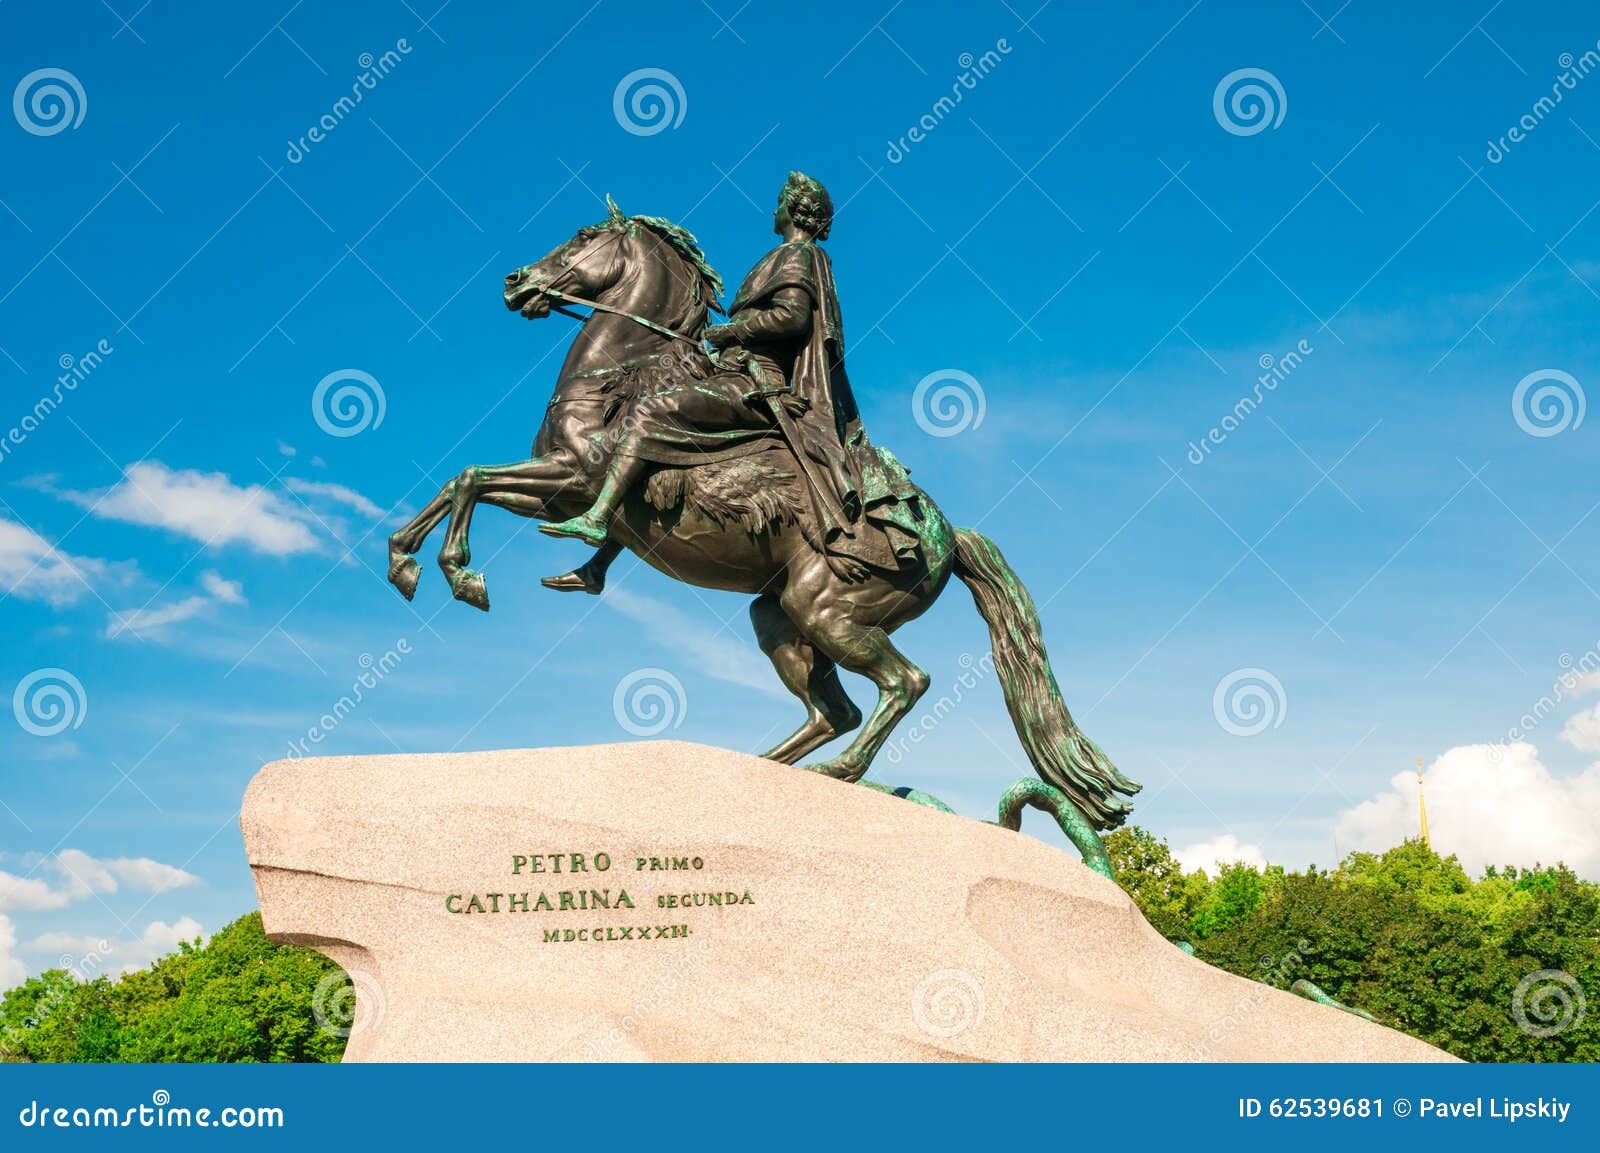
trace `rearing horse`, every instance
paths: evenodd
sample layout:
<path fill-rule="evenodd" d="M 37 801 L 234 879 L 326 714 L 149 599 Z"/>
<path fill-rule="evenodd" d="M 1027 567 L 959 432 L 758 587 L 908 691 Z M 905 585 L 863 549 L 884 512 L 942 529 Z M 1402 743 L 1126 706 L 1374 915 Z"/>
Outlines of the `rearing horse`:
<path fill-rule="evenodd" d="M 1097 829 L 1123 823 L 1139 785 L 1123 775 L 1072 720 L 1050 669 L 1033 600 L 992 541 L 973 530 L 953 530 L 932 500 L 918 490 L 924 517 L 917 554 L 894 573 L 872 570 L 866 579 L 850 581 L 834 572 L 807 522 L 800 472 L 786 448 L 724 462 L 658 471 L 629 498 L 612 523 L 612 537 L 664 575 L 699 586 L 756 595 L 750 611 L 759 645 L 808 712 L 802 726 L 764 756 L 791 765 L 838 735 L 861 728 L 844 752 L 810 768 L 846 781 L 859 781 L 888 737 L 929 686 L 929 676 L 894 647 L 889 634 L 925 611 L 943 591 L 952 572 L 966 584 L 989 628 L 996 671 L 1019 738 L 1038 775 L 1069 797 Z M 697 343 L 721 285 L 690 233 L 660 218 L 625 216 L 612 204 L 610 219 L 583 229 L 542 259 L 505 277 L 504 303 L 531 320 L 573 301 L 594 305 L 568 353 L 530 459 L 507 465 L 467 467 L 389 541 L 389 578 L 410 600 L 421 572 L 413 555 L 440 521 L 450 519 L 438 561 L 456 598 L 488 610 L 483 575 L 470 570 L 469 526 L 479 502 L 545 521 L 569 518 L 593 502 L 620 400 L 656 372 L 718 372 Z M 866 723 L 838 680 L 839 666 L 872 680 L 879 699 Z"/>

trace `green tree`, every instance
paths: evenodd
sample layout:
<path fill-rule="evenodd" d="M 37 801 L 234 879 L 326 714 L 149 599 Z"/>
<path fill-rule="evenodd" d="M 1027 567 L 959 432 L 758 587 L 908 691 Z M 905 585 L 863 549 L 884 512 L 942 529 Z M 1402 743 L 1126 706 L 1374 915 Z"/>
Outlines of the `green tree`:
<path fill-rule="evenodd" d="M 338 1061 L 345 1038 L 318 1023 L 313 1005 L 320 987 L 323 1004 L 338 1004 L 349 987 L 337 966 L 314 951 L 274 945 L 263 934 L 259 913 L 252 913 L 223 928 L 205 945 L 187 943 L 149 967 L 113 981 L 103 978 L 80 983 L 64 970 L 54 970 L 29 980 L 0 999 L 0 1055 L 9 1060 L 42 1061 L 213 1062 Z"/>

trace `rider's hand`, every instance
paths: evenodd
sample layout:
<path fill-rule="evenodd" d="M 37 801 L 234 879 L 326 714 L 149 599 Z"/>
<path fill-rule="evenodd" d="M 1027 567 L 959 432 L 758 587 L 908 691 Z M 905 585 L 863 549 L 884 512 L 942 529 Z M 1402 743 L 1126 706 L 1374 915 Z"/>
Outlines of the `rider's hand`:
<path fill-rule="evenodd" d="M 735 342 L 737 337 L 732 324 L 718 324 L 707 327 L 704 332 L 704 339 L 715 348 L 723 348 Z"/>
<path fill-rule="evenodd" d="M 804 416 L 811 406 L 807 398 L 790 393 L 782 396 L 781 403 L 790 416 L 797 418 Z"/>

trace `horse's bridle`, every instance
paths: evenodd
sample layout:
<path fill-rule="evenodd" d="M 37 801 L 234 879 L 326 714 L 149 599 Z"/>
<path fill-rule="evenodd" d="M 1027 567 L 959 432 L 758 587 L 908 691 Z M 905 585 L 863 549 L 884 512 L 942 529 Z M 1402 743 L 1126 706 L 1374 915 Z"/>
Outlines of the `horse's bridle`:
<path fill-rule="evenodd" d="M 606 305 L 602 303 L 561 291 L 554 286 L 574 271 L 583 260 L 568 263 L 561 272 L 546 285 L 536 286 L 535 291 L 538 295 L 557 298 L 571 304 L 626 318 L 660 335 L 689 344 L 705 352 L 705 347 L 699 338 L 689 336 L 665 327 L 645 317 Z M 581 322 L 589 319 L 552 303 L 551 310 Z M 621 231 L 614 231 L 612 238 L 607 244 L 621 239 Z M 585 253 L 582 259 L 586 260 L 593 253 Z"/>

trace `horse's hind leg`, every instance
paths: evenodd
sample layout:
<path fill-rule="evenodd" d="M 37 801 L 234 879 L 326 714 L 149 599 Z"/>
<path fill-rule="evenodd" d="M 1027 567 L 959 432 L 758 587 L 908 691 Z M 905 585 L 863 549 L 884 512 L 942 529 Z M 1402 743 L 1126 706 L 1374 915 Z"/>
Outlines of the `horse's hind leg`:
<path fill-rule="evenodd" d="M 844 668 L 873 680 L 880 696 L 868 720 L 849 746 L 838 756 L 807 768 L 853 783 L 865 775 L 873 759 L 895 726 L 904 718 L 929 686 L 929 676 L 897 650 L 883 628 L 854 619 L 852 604 L 828 603 L 836 597 L 848 597 L 848 591 L 828 591 L 802 606 L 785 599 L 784 608 L 821 655 Z M 807 600 L 804 590 L 795 600 Z"/>
<path fill-rule="evenodd" d="M 763 755 L 768 759 L 791 764 L 837 736 L 860 725 L 862 715 L 845 693 L 833 661 L 822 655 L 799 632 L 774 595 L 765 594 L 752 603 L 750 613 L 760 647 L 767 654 L 783 683 L 807 706 L 807 719 L 792 735 Z"/>

